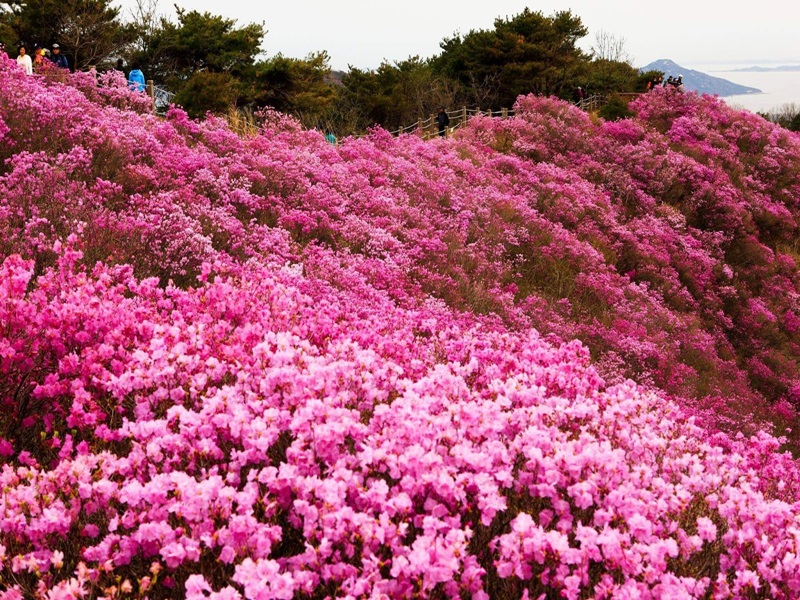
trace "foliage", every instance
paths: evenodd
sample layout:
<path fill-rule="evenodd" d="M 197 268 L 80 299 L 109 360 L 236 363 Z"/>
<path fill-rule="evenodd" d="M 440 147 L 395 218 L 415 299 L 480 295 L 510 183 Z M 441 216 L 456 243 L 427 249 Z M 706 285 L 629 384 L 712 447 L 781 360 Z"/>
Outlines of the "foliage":
<path fill-rule="evenodd" d="M 788 103 L 775 108 L 767 113 L 762 114 L 762 116 L 792 131 L 800 131 L 800 106 L 794 103 Z"/>
<path fill-rule="evenodd" d="M 321 127 L 329 117 L 337 100 L 338 90 L 330 78 L 329 56 L 324 52 L 309 55 L 306 59 L 287 58 L 280 54 L 255 64 L 251 74 L 244 76 L 242 84 L 246 89 L 241 103 L 258 108 L 269 106 L 283 112 L 295 115 L 308 127 Z"/>
<path fill-rule="evenodd" d="M 227 73 L 236 76 L 253 65 L 265 32 L 262 24 L 251 23 L 242 27 L 236 27 L 236 21 L 206 12 L 188 11 L 177 8 L 177 24 L 162 16 L 160 26 L 146 39 L 147 47 L 133 55 L 132 59 L 139 62 L 145 72 L 156 80 L 165 83 L 177 91 L 197 72 Z"/>
<path fill-rule="evenodd" d="M 418 57 L 412 57 L 406 60 L 393 63 L 383 62 L 376 71 L 368 71 L 352 68 L 343 77 L 344 92 L 342 102 L 350 110 L 359 112 L 361 128 L 371 127 L 375 124 L 380 124 L 388 128 L 396 128 L 404 126 L 438 112 L 442 106 L 449 107 L 459 106 L 462 98 L 457 82 L 437 74 L 431 62 L 423 60 Z"/>
<path fill-rule="evenodd" d="M 565 96 L 571 95 L 573 84 L 581 75 L 587 58 L 575 43 L 588 33 L 580 18 L 567 11 L 560 11 L 549 17 L 525 8 L 522 13 L 510 18 L 496 19 L 494 30 L 473 30 L 464 36 L 456 35 L 441 42 L 442 53 L 435 61 L 437 69 L 460 82 L 474 93 L 485 91 L 489 108 L 509 107 L 520 94 L 529 93 Z"/>
<path fill-rule="evenodd" d="M 589 93 L 610 94 L 626 91 L 644 91 L 644 87 L 638 90 L 639 78 L 638 70 L 626 63 L 599 59 L 596 58 L 587 64 L 586 69 L 584 89 L 588 89 Z"/>
<path fill-rule="evenodd" d="M 617 94 L 613 94 L 608 99 L 600 108 L 598 111 L 599 116 L 608 121 L 614 121 L 630 117 L 633 113 L 629 110 L 627 102 Z"/>
<path fill-rule="evenodd" d="M 0 58 L 0 576 L 3 598 L 44 597 L 256 598 L 333 597 L 796 598 L 800 583 L 800 470 L 759 417 L 796 428 L 800 322 L 797 232 L 800 207 L 800 142 L 794 133 L 708 97 L 661 88 L 630 103 L 631 119 L 596 120 L 566 102 L 531 95 L 519 98 L 513 119 L 476 118 L 453 139 L 428 141 L 378 130 L 335 147 L 283 114 L 263 110 L 261 134 L 239 138 L 217 117 L 198 122 L 175 108 L 164 119 L 130 110 L 141 97 L 109 81 L 107 90 L 80 76 L 25 77 L 13 61 Z"/>
<path fill-rule="evenodd" d="M 182 88 L 175 96 L 173 101 L 182 107 L 193 118 L 203 117 L 208 112 L 215 114 L 224 114 L 236 105 L 238 97 L 236 82 L 230 74 L 207 71 L 199 71 L 194 73 Z"/>

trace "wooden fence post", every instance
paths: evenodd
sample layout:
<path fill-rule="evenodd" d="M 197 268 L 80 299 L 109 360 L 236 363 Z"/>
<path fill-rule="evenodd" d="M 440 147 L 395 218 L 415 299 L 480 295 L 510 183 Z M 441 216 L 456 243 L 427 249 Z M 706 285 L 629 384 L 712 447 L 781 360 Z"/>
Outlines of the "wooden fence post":
<path fill-rule="evenodd" d="M 508 109 L 506 108 L 502 108 L 501 111 L 501 118 L 503 119 L 507 119 L 508 117 Z"/>
<path fill-rule="evenodd" d="M 146 89 L 147 93 L 153 102 L 154 107 L 155 105 L 155 101 L 154 84 L 153 80 L 147 80 L 146 85 Z"/>
<path fill-rule="evenodd" d="M 464 106 L 462 108 L 461 125 L 462 127 L 466 125 L 468 117 L 467 108 L 468 107 Z"/>

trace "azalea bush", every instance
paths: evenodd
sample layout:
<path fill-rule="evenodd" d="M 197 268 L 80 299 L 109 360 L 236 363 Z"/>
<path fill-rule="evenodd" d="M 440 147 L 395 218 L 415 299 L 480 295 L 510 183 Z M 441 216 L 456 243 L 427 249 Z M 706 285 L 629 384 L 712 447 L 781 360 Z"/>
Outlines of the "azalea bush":
<path fill-rule="evenodd" d="M 377 131 L 335 147 L 282 114 L 264 111 L 259 134 L 241 138 L 217 118 L 195 121 L 175 107 L 161 120 L 115 82 L 27 77 L 10 61 L 0 61 L 0 535 L 0 598 L 88 598 L 796 598 L 800 593 L 800 472 L 794 459 L 800 324 L 796 256 L 800 147 L 797 135 L 710 98 L 659 89 L 631 103 L 632 118 L 606 123 L 552 98 L 520 97 L 513 120 L 476 118 L 454 139 L 429 141 Z"/>

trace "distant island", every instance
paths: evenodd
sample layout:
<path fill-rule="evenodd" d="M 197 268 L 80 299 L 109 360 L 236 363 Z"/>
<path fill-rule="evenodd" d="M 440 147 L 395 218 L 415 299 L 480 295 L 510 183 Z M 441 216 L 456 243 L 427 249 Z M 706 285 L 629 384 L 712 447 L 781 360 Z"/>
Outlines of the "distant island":
<path fill-rule="evenodd" d="M 795 72 L 800 71 L 800 65 L 780 65 L 782 66 L 772 67 L 754 66 L 730 70 L 730 72 Z"/>
<path fill-rule="evenodd" d="M 660 59 L 640 68 L 641 72 L 655 70 L 663 72 L 665 77 L 681 75 L 686 90 L 715 95 L 722 97 L 735 95 L 763 93 L 756 88 L 740 85 L 719 77 L 715 77 L 702 72 L 686 68 L 668 59 Z"/>

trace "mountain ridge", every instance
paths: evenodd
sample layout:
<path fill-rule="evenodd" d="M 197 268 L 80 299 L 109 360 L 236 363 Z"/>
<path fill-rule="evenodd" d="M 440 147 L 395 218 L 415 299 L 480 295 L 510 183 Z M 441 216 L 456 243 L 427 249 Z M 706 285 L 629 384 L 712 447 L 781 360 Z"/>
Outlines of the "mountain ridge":
<path fill-rule="evenodd" d="M 782 65 L 774 67 L 767 67 L 755 65 L 753 66 L 730 70 L 730 72 L 791 72 L 800 71 L 800 65 Z"/>
<path fill-rule="evenodd" d="M 682 75 L 684 85 L 687 90 L 724 97 L 733 95 L 763 93 L 760 89 L 738 84 L 722 78 L 709 75 L 705 73 L 682 66 L 669 59 L 658 59 L 639 69 L 642 73 L 652 70 L 662 71 L 665 77 Z"/>

